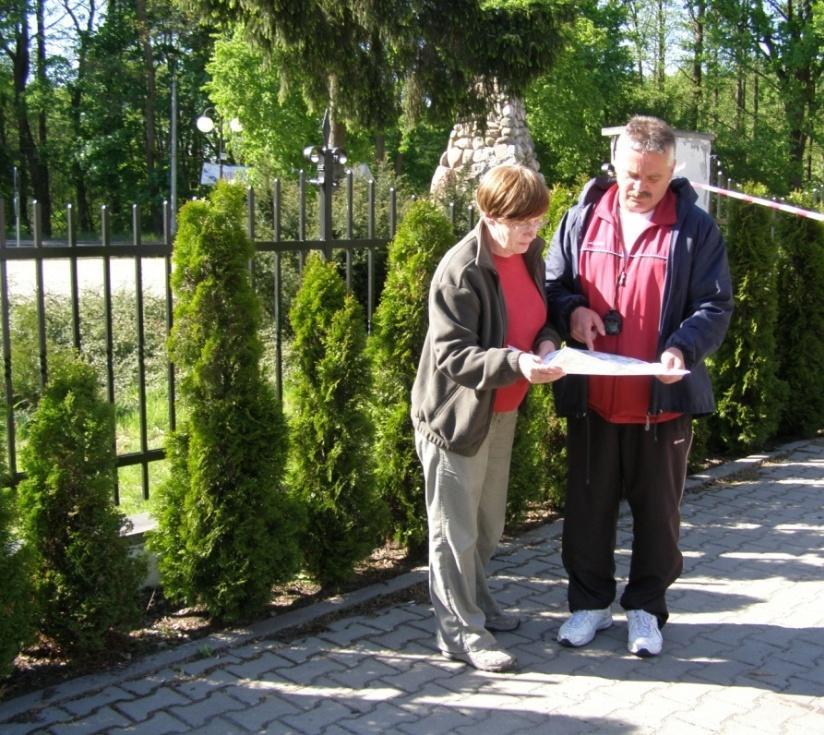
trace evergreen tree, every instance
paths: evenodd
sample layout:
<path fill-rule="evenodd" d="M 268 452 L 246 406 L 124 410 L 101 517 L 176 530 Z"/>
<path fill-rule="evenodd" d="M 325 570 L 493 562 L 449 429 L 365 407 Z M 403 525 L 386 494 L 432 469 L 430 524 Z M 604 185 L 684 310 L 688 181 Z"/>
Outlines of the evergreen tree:
<path fill-rule="evenodd" d="M 33 576 L 40 615 L 39 629 L 65 651 L 85 655 L 103 649 L 110 630 L 129 628 L 139 619 L 137 595 L 144 564 L 129 555 L 127 539 L 120 532 L 128 523 L 112 502 L 116 467 L 114 451 L 114 419 L 112 407 L 100 396 L 95 371 L 79 357 L 66 353 L 51 358 L 49 381 L 27 429 L 27 442 L 21 454 L 27 477 L 19 486 L 23 534 L 36 559 Z"/>
<path fill-rule="evenodd" d="M 296 536 L 300 518 L 296 507 L 280 484 L 287 451 L 287 439 L 280 406 L 260 367 L 262 347 L 258 334 L 259 304 L 251 286 L 248 264 L 255 251 L 243 229 L 244 191 L 220 182 L 208 200 L 190 202 L 181 209 L 179 234 L 176 242 L 173 286 L 176 297 L 175 322 L 170 341 L 171 354 L 180 373 L 181 425 L 170 443 L 171 479 L 157 494 L 159 527 L 150 544 L 157 553 L 165 591 L 173 599 L 206 606 L 210 614 L 221 620 L 239 619 L 259 611 L 269 600 L 273 583 L 291 578 L 299 564 Z"/>
<path fill-rule="evenodd" d="M 421 200 L 412 205 L 401 222 L 388 254 L 388 273 L 380 303 L 374 314 L 372 334 L 369 341 L 369 352 L 373 369 L 371 409 L 375 431 L 375 471 L 377 486 L 390 511 L 393 537 L 407 545 L 413 554 L 422 547 L 427 540 L 427 525 L 422 471 L 415 450 L 413 429 L 410 416 L 410 394 L 428 324 L 427 307 L 430 280 L 440 258 L 455 241 L 450 223 L 438 208 L 429 201 Z"/>
<path fill-rule="evenodd" d="M 13 491 L 3 482 L 0 491 L 0 578 L 3 582 L 0 586 L 0 679 L 9 674 L 12 668 L 13 660 L 30 639 L 33 631 L 34 613 L 34 604 L 31 580 L 31 556 L 29 550 L 14 533 L 15 513 L 15 505 Z M 6 468 L 0 456 L 0 474 L 5 480 Z"/>
<path fill-rule="evenodd" d="M 728 204 L 727 234 L 728 254 L 734 289 L 735 309 L 729 330 L 721 347 L 709 362 L 713 371 L 718 410 L 710 419 L 713 437 L 711 449 L 738 451 L 758 448 L 775 435 L 786 393 L 786 384 L 779 378 L 776 330 L 778 313 L 777 276 L 777 250 L 772 239 L 770 209 L 732 199 Z M 755 195 L 764 196 L 763 187 L 749 186 L 748 190 Z"/>
<path fill-rule="evenodd" d="M 779 307 L 776 333 L 780 377 L 787 382 L 788 394 L 782 415 L 781 426 L 782 433 L 805 436 L 812 436 L 824 426 L 824 341 L 809 336 L 824 334 L 824 301 L 821 297 L 821 289 L 824 282 L 824 224 L 811 219 L 777 212 L 774 216 L 774 241 L 780 244 L 778 272 L 778 289 Z M 794 200 L 798 206 L 812 208 L 811 197 L 796 196 Z"/>
<path fill-rule="evenodd" d="M 345 287 L 334 265 L 313 253 L 307 261 L 303 282 L 289 311 L 294 333 L 293 352 L 294 368 L 291 375 L 292 412 L 290 422 L 292 449 L 290 460 L 289 484 L 304 502 L 308 517 L 304 553 L 308 571 L 324 585 L 340 583 L 350 576 L 355 563 L 362 559 L 380 543 L 385 527 L 385 507 L 375 491 L 371 469 L 372 433 L 365 406 L 370 377 L 365 351 L 366 337 L 362 309 Z"/>

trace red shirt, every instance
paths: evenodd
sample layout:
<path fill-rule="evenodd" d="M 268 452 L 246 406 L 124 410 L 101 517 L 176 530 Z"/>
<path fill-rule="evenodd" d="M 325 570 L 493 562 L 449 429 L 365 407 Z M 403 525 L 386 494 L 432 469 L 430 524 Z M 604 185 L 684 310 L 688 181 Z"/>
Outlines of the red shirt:
<path fill-rule="evenodd" d="M 546 322 L 547 316 L 545 304 L 534 280 L 529 273 L 522 255 L 515 255 L 504 257 L 492 254 L 499 277 L 507 314 L 507 345 L 528 352 L 532 350 L 536 336 Z M 516 410 L 528 392 L 529 384 L 526 379 L 521 378 L 514 383 L 497 390 L 493 406 L 494 412 L 506 412 Z"/>
<path fill-rule="evenodd" d="M 596 336 L 594 350 L 656 362 L 660 357 L 657 353 L 661 312 L 672 230 L 676 221 L 675 196 L 669 189 L 656 208 L 649 222 L 634 243 L 622 243 L 617 186 L 613 186 L 601 199 L 593 212 L 580 253 L 579 264 L 583 292 L 591 309 L 603 317 L 612 307 L 622 315 L 623 324 L 620 335 Z M 638 423 L 667 421 L 679 415 L 673 412 L 648 417 L 652 376 L 619 377 L 589 376 L 589 407 L 605 419 L 615 423 Z"/>

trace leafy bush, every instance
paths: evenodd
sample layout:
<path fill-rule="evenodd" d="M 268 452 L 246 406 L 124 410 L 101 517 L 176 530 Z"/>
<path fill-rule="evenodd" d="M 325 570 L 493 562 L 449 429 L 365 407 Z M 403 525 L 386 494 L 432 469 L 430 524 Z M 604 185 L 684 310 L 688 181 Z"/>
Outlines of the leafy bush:
<path fill-rule="evenodd" d="M 781 419 L 780 428 L 783 434 L 791 435 L 812 436 L 824 426 L 824 342 L 820 337 L 824 332 L 824 301 L 821 297 L 821 290 L 824 283 L 824 224 L 807 218 L 777 212 L 774 216 L 774 242 L 780 244 L 778 271 L 778 289 L 779 311 L 776 332 L 780 377 L 787 382 L 788 393 Z M 799 196 L 793 199 L 799 206 L 811 208 L 812 199 Z"/>
<path fill-rule="evenodd" d="M 52 359 L 47 386 L 28 428 L 28 441 L 21 456 L 27 476 L 19 488 L 24 539 L 35 555 L 34 582 L 40 613 L 40 629 L 66 651 L 84 655 L 103 649 L 110 630 L 127 628 L 138 620 L 137 591 L 144 571 L 142 562 L 129 556 L 127 541 L 120 533 L 127 522 L 112 504 L 115 474 L 114 426 L 111 406 L 100 396 L 94 369 L 77 356 L 64 353 Z"/>
<path fill-rule="evenodd" d="M 564 504 L 566 477 L 565 421 L 555 414 L 552 393 L 548 386 L 532 386 L 519 413 L 513 448 L 507 506 L 507 522 L 511 525 L 520 522 L 532 505 L 548 503 L 554 510 L 561 510 Z"/>
<path fill-rule="evenodd" d="M 392 535 L 415 552 L 427 541 L 427 527 L 423 477 L 414 444 L 414 431 L 410 416 L 410 394 L 428 324 L 427 310 L 429 283 L 438 262 L 455 240 L 451 225 L 438 207 L 425 199 L 410 206 L 389 249 L 389 270 L 381 301 L 374 315 L 373 330 L 369 340 L 369 353 L 373 369 L 373 381 L 371 393 L 371 411 L 376 433 L 374 454 L 376 484 L 391 514 Z"/>
<path fill-rule="evenodd" d="M 714 443 L 710 448 L 725 451 L 750 450 L 761 447 L 776 434 L 787 386 L 778 376 L 778 359 L 776 335 L 778 312 L 777 277 L 777 249 L 772 238 L 770 209 L 734 200 L 728 203 L 727 239 L 728 253 L 734 288 L 735 310 L 728 333 L 721 347 L 710 361 L 718 403 L 718 412 L 710 418 Z M 749 187 L 752 194 L 764 196 L 763 187 Z"/>
<path fill-rule="evenodd" d="M 14 533 L 15 511 L 15 500 L 12 490 L 4 485 L 0 487 L 0 578 L 3 582 L 0 586 L 0 679 L 10 673 L 13 660 L 19 652 L 29 641 L 32 635 L 34 618 L 34 602 L 31 581 L 31 555 L 27 546 L 23 545 Z M 0 456 L 0 475 L 5 477 L 6 469 Z"/>
<path fill-rule="evenodd" d="M 14 399 L 18 409 L 26 410 L 36 405 L 40 395 L 40 360 L 37 304 L 34 298 L 16 296 L 11 305 L 10 337 L 12 348 L 12 373 L 14 384 Z M 112 294 L 113 370 L 117 396 L 131 396 L 135 391 L 138 354 L 136 311 L 136 298 L 133 292 L 119 291 Z M 96 369 L 98 377 L 105 376 L 107 355 L 105 335 L 104 304 L 102 295 L 92 291 L 83 291 L 79 300 L 81 348 L 85 357 Z M 148 384 L 156 384 L 165 379 L 166 352 L 165 347 L 165 300 L 144 292 L 143 301 L 144 333 L 144 361 Z M 71 301 L 69 297 L 56 294 L 45 294 L 47 363 L 53 353 L 73 346 L 73 334 Z"/>
<path fill-rule="evenodd" d="M 345 287 L 333 263 L 323 261 L 319 255 L 311 254 L 307 262 L 303 283 L 295 298 L 290 314 L 295 336 L 293 346 L 294 371 L 290 374 L 294 409 L 290 422 L 292 452 L 290 457 L 289 484 L 304 502 L 308 516 L 304 553 L 308 571 L 324 585 L 342 582 L 351 574 L 355 563 L 366 556 L 380 542 L 385 526 L 385 508 L 374 490 L 370 459 L 372 432 L 364 406 L 371 379 L 364 350 L 366 337 L 362 309 Z"/>
<path fill-rule="evenodd" d="M 176 298 L 175 319 L 169 347 L 180 374 L 179 404 L 181 421 L 169 444 L 171 478 L 156 495 L 158 527 L 149 544 L 157 553 L 165 591 L 170 598 L 205 605 L 212 616 L 224 620 L 239 619 L 259 611 L 269 601 L 273 583 L 291 578 L 298 567 L 299 553 L 295 542 L 300 516 L 281 483 L 287 452 L 287 439 L 280 405 L 260 369 L 262 346 L 258 336 L 259 304 L 251 286 L 248 265 L 254 249 L 243 228 L 244 192 L 240 188 L 220 183 L 207 201 L 190 201 L 180 212 L 173 283 Z"/>

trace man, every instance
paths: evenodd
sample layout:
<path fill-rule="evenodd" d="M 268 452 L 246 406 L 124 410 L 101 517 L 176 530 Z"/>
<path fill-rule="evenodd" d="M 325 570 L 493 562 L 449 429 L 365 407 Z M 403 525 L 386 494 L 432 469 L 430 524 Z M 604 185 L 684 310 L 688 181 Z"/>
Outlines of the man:
<path fill-rule="evenodd" d="M 690 373 L 646 377 L 568 376 L 555 383 L 556 412 L 567 417 L 568 478 L 561 555 L 569 577 L 568 602 L 571 615 L 557 633 L 560 644 L 583 647 L 612 623 L 611 605 L 616 593 L 614 552 L 619 501 L 625 497 L 633 515 L 633 541 L 629 579 L 620 601 L 628 617 L 628 650 L 639 656 L 656 656 L 662 649 L 661 629 L 668 618 L 666 591 L 682 572 L 682 556 L 678 547 L 680 505 L 692 436 L 691 417 L 713 412 L 715 403 L 704 358 L 720 346 L 732 314 L 732 290 L 724 242 L 712 218 L 695 204 L 697 195 L 686 179 L 672 178 L 675 167 L 675 137 L 671 128 L 658 118 L 633 116 L 617 140 L 614 159 L 615 179 L 600 178 L 590 181 L 555 233 L 547 264 L 549 312 L 558 331 L 576 346 L 661 363 L 668 369 L 687 369 Z"/>

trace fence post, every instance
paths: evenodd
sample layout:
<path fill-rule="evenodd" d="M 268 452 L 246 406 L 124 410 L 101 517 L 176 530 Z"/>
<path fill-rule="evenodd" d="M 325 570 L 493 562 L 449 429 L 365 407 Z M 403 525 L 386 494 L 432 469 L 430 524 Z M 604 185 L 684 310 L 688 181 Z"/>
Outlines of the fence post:
<path fill-rule="evenodd" d="M 114 359 L 113 338 L 113 310 L 111 294 L 111 276 L 109 247 L 111 247 L 111 233 L 108 206 L 101 205 L 101 243 L 104 247 L 103 266 L 103 278 L 104 300 L 107 384 L 107 399 L 111 406 L 115 407 Z M 115 472 L 114 485 L 114 501 L 116 505 L 120 503 L 118 474 Z M 116 443 L 113 436 L 114 451 L 116 455 Z"/>
<path fill-rule="evenodd" d="M 282 347 L 281 300 L 281 253 L 277 248 L 274 253 L 274 275 L 273 279 L 274 297 L 275 345 L 276 352 L 275 365 L 276 390 L 278 399 L 282 404 L 283 398 Z M 275 243 L 279 243 L 281 239 L 281 183 L 279 179 L 275 179 L 274 184 L 273 202 L 274 238 Z"/>
<path fill-rule="evenodd" d="M 367 334 L 371 334 L 374 296 L 374 250 L 370 245 L 367 249 Z M 371 178 L 368 183 L 368 208 L 367 231 L 367 237 L 370 241 L 374 238 L 375 222 L 375 182 Z"/>
<path fill-rule="evenodd" d="M 172 214 L 169 201 L 164 201 L 163 207 L 164 219 L 164 243 L 168 249 L 168 254 L 164 257 L 165 275 L 165 300 L 166 334 L 167 340 L 171 333 L 173 322 L 173 301 L 171 284 L 172 268 L 172 250 L 173 246 L 172 239 L 173 235 L 172 228 Z M 167 399 L 169 428 L 172 433 L 176 430 L 176 391 L 174 362 L 167 360 Z"/>
<path fill-rule="evenodd" d="M 10 321 L 10 307 L 8 293 L 8 285 L 6 252 L 6 233 L 5 208 L 4 201 L 0 197 L 0 308 L 2 319 L 3 340 L 2 342 L 4 373 L 4 381 L 6 396 L 6 438 L 9 476 L 14 486 L 17 480 L 15 427 L 11 352 Z"/>
<path fill-rule="evenodd" d="M 346 237 L 350 242 L 353 238 L 354 225 L 353 220 L 353 173 L 350 168 L 346 173 L 347 197 L 347 214 Z M 348 247 L 345 252 L 345 274 L 347 290 L 351 291 L 352 287 L 352 251 Z"/>
<path fill-rule="evenodd" d="M 148 463 L 145 458 L 145 454 L 148 450 L 146 392 L 145 355 L 145 338 L 142 263 L 142 258 L 139 252 L 135 256 L 135 311 L 137 326 L 137 363 L 138 371 L 139 431 L 140 449 L 144 457 L 141 462 L 142 494 L 145 501 L 149 499 L 149 482 Z M 140 209 L 137 204 L 133 204 L 132 212 L 133 244 L 138 250 L 142 242 Z"/>
<path fill-rule="evenodd" d="M 72 315 L 73 345 L 78 352 L 81 347 L 80 318 L 79 307 L 78 264 L 78 257 L 76 255 L 70 259 L 70 292 Z M 73 248 L 77 248 L 77 242 L 72 204 L 70 203 L 66 205 L 67 226 L 67 235 L 69 247 Z"/>
<path fill-rule="evenodd" d="M 299 172 L 299 240 L 304 243 L 306 239 L 306 214 L 305 191 L 305 173 L 302 168 Z M 302 271 L 305 261 L 305 253 L 302 249 L 299 254 L 299 271 Z"/>
<path fill-rule="evenodd" d="M 48 370 L 47 355 L 46 321 L 45 312 L 45 291 L 43 271 L 43 258 L 38 258 L 35 265 L 36 281 L 36 302 L 38 325 L 38 332 L 40 379 L 40 388 L 41 392 L 46 388 Z M 41 206 L 39 200 L 33 200 L 33 209 L 34 247 L 42 248 L 42 237 Z"/>

